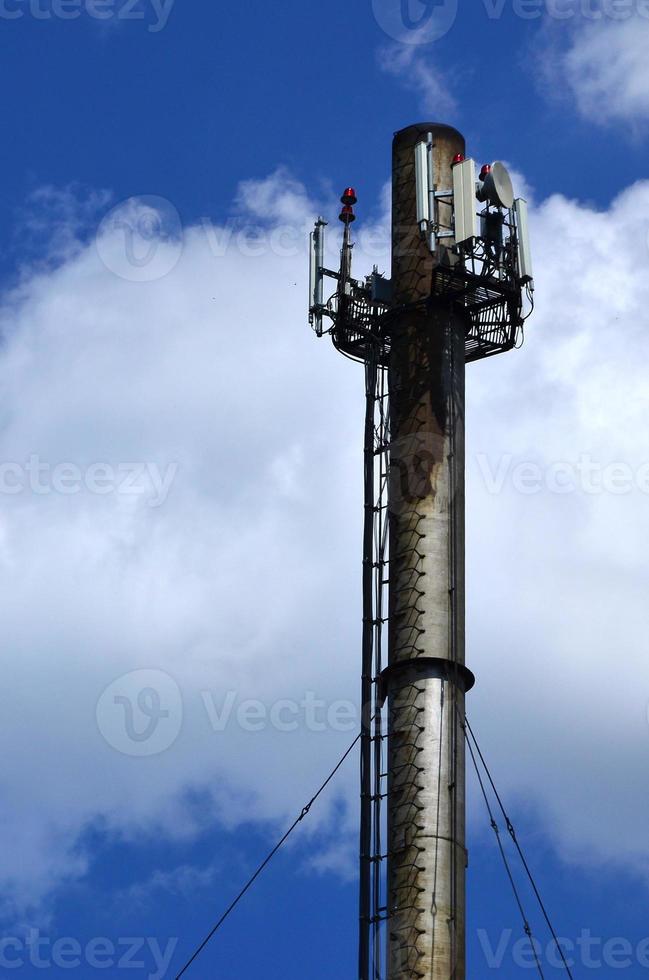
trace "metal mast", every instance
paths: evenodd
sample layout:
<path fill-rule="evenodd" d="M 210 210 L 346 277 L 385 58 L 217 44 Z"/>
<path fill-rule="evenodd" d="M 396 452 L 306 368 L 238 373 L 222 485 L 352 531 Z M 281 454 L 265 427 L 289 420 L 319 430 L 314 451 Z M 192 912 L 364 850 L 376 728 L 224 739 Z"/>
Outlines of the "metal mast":
<path fill-rule="evenodd" d="M 474 162 L 466 159 L 464 137 L 450 127 L 426 122 L 397 132 L 393 142 L 392 282 L 375 271 L 361 283 L 351 278 L 355 191 L 347 187 L 340 217 L 345 226 L 339 273 L 324 269 L 324 220 L 319 218 L 311 239 L 310 322 L 322 337 L 324 316 L 334 323 L 327 331 L 338 350 L 365 364 L 363 597 L 359 980 L 465 980 L 465 809 L 464 700 L 475 679 L 464 663 L 464 363 L 512 349 L 522 333 L 524 291 L 531 295 L 532 281 L 525 201 L 514 201 L 511 182 L 502 164 L 484 165 L 477 183 Z M 324 303 L 323 276 L 338 280 L 334 295 Z M 478 216 L 476 200 L 485 205 Z"/>

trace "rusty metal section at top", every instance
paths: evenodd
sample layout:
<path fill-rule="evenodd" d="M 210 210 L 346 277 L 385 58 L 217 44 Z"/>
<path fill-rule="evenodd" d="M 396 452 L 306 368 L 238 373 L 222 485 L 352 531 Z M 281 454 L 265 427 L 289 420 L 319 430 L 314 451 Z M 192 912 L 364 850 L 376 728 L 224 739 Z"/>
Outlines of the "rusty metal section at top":
<path fill-rule="evenodd" d="M 396 133 L 393 142 L 392 212 L 392 280 L 395 284 L 393 309 L 399 309 L 406 305 L 427 300 L 433 291 L 433 272 L 440 260 L 430 250 L 417 222 L 417 201 L 412 189 L 415 184 L 415 149 L 418 144 L 427 141 L 428 133 L 432 133 L 432 172 L 440 177 L 440 190 L 452 185 L 451 161 L 455 155 L 465 156 L 465 141 L 462 135 L 451 127 L 436 125 L 433 130 L 429 123 L 411 126 Z M 452 218 L 452 199 L 439 199 L 439 217 L 450 229 Z M 450 255 L 445 264 L 450 263 Z"/>

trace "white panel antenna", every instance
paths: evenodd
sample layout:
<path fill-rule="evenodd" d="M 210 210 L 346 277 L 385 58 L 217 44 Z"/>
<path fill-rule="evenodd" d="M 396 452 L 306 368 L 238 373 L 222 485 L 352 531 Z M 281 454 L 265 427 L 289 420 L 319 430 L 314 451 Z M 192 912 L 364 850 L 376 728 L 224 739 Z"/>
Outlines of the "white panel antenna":
<path fill-rule="evenodd" d="M 429 153 L 427 142 L 421 141 L 415 145 L 415 169 L 416 193 L 417 223 L 422 233 L 427 231 L 431 219 L 430 206 L 429 167 L 428 161 Z"/>
<path fill-rule="evenodd" d="M 478 223 L 476 209 L 476 168 L 473 159 L 467 159 L 453 165 L 454 235 L 456 245 L 478 236 Z"/>
<path fill-rule="evenodd" d="M 528 206 L 525 199 L 519 198 L 514 203 L 514 210 L 516 218 L 516 224 L 518 244 L 518 255 L 519 275 L 523 283 L 529 283 L 533 282 L 533 268 L 530 244 L 528 217 Z"/>
<path fill-rule="evenodd" d="M 309 319 L 318 335 L 322 334 L 322 311 L 324 295 L 324 274 L 323 269 L 325 245 L 325 228 L 327 223 L 320 216 L 315 224 L 314 231 L 310 233 L 309 244 L 310 251 L 309 274 Z"/>
<path fill-rule="evenodd" d="M 415 145 L 415 174 L 417 222 L 420 232 L 426 239 L 430 251 L 434 252 L 436 248 L 436 240 L 437 204 L 434 177 L 433 154 L 434 145 L 432 133 L 428 133 L 426 141 L 421 141 Z"/>
<path fill-rule="evenodd" d="M 312 231 L 309 236 L 309 310 L 310 313 L 315 305 L 315 298 L 317 275 L 316 253 L 315 244 L 315 235 Z"/>

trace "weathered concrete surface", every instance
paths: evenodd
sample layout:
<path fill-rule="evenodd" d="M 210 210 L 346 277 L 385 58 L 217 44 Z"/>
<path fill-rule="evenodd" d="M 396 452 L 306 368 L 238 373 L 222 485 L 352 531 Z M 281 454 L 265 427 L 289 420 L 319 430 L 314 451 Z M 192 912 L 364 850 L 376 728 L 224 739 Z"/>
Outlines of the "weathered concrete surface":
<path fill-rule="evenodd" d="M 464 150 L 464 138 L 450 127 L 422 124 L 397 133 L 393 145 L 393 276 L 396 303 L 405 305 L 395 325 L 390 368 L 391 429 L 390 509 L 389 768 L 388 803 L 388 979 L 465 980 L 465 774 L 464 741 L 459 721 L 464 712 L 464 689 L 454 664 L 464 664 L 464 321 L 443 302 L 411 306 L 430 295 L 434 259 L 416 227 L 414 145 L 431 130 L 435 139 L 435 176 L 440 189 L 451 188 L 451 158 Z"/>

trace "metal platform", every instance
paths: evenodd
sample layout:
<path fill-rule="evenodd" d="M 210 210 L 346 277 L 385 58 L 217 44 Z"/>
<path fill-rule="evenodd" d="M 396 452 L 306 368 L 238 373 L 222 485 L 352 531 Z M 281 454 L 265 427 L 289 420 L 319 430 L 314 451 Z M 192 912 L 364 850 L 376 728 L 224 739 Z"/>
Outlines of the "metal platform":
<path fill-rule="evenodd" d="M 468 325 L 465 341 L 465 360 L 471 362 L 511 350 L 519 344 L 524 320 L 520 285 L 515 279 L 475 273 L 459 263 L 454 266 L 437 266 L 433 273 L 430 296 L 416 305 L 416 309 L 431 312 L 433 308 L 448 307 L 461 307 Z M 371 287 L 357 282 L 347 283 L 347 293 L 339 289 L 328 305 L 328 312 L 334 322 L 329 332 L 337 349 L 352 359 L 363 362 L 377 356 L 380 364 L 387 365 L 391 346 L 393 322 L 405 312 L 405 307 L 391 307 L 372 300 Z"/>

